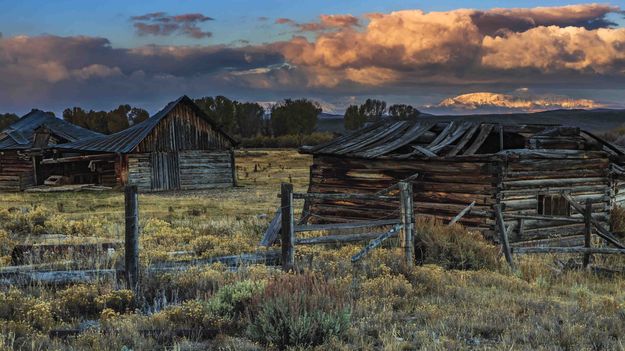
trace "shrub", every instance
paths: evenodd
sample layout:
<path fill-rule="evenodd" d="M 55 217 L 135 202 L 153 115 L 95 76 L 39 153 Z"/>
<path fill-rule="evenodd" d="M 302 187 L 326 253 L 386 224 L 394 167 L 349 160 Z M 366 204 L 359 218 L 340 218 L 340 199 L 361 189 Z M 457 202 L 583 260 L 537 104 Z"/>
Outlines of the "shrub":
<path fill-rule="evenodd" d="M 12 288 L 7 293 L 0 293 L 0 319 L 14 323 L 10 325 L 16 325 L 24 324 L 41 331 L 47 331 L 53 326 L 54 322 L 51 305 L 49 302 L 39 300 L 34 297 L 23 295 L 18 289 Z"/>
<path fill-rule="evenodd" d="M 101 310 L 97 300 L 99 294 L 98 289 L 95 285 L 89 285 L 84 284 L 67 287 L 67 289 L 59 291 L 57 294 L 56 313 L 63 318 L 68 319 L 86 317 L 88 318 L 97 316 Z"/>
<path fill-rule="evenodd" d="M 35 206 L 27 208 L 17 209 L 13 208 L 8 210 L 0 210 L 0 225 L 6 230 L 16 235 L 37 235 L 46 233 L 46 223 L 50 215 L 49 211 L 44 206 Z"/>
<path fill-rule="evenodd" d="M 423 264 L 432 263 L 439 264 L 449 269 L 493 269 L 497 267 L 497 251 L 496 247 L 485 240 L 480 233 L 468 231 L 459 225 L 450 226 L 444 226 L 440 222 L 427 218 L 418 218 L 415 224 L 416 233 L 415 240 L 417 244 L 416 252 Z"/>
<path fill-rule="evenodd" d="M 350 324 L 351 308 L 346 300 L 344 291 L 340 291 L 334 283 L 323 281 L 315 275 L 286 275 L 277 277 L 269 281 L 263 294 L 257 297 L 253 306 L 250 310 L 250 324 L 247 332 L 250 338 L 259 342 L 282 349 L 289 347 L 309 347 L 323 344 L 331 338 L 342 336 Z"/>
<path fill-rule="evenodd" d="M 262 293 L 265 286 L 265 282 L 259 281 L 244 280 L 230 285 L 225 286 L 218 291 L 213 298 L 209 299 L 209 305 L 212 311 L 217 315 L 222 317 L 231 318 L 241 315 L 245 310 L 247 305 L 249 305 L 254 297 Z"/>
<path fill-rule="evenodd" d="M 112 311 L 123 313 L 131 310 L 134 305 L 134 295 L 132 291 L 124 289 L 125 290 L 115 290 L 105 294 L 96 297 L 95 301 L 98 306 L 98 308 L 102 310 L 107 309 L 114 310 Z"/>

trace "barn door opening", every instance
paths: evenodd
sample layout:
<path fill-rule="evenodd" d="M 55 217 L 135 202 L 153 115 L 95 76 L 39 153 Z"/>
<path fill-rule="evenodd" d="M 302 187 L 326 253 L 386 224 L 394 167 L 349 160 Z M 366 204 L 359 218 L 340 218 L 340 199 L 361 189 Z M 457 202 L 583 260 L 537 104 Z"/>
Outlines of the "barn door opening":
<path fill-rule="evenodd" d="M 152 184 L 152 190 L 179 190 L 180 188 L 179 163 L 178 152 L 154 152 L 151 154 Z"/>

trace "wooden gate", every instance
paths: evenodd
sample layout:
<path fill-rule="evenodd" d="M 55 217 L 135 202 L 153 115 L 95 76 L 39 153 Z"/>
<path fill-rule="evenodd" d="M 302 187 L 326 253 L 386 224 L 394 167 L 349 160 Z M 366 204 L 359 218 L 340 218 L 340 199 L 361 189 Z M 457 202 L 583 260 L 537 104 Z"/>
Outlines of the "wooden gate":
<path fill-rule="evenodd" d="M 152 190 L 176 190 L 180 189 L 179 160 L 177 152 L 152 152 L 151 156 Z"/>

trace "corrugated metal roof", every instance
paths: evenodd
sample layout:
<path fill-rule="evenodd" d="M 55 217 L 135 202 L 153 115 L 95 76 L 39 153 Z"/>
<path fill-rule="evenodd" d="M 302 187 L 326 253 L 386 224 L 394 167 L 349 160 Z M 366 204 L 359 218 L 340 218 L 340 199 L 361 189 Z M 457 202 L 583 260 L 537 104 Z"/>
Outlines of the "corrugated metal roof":
<path fill-rule="evenodd" d="M 169 103 L 160 111 L 148 119 L 125 130 L 109 135 L 81 140 L 71 143 L 60 145 L 57 148 L 78 151 L 103 152 L 129 153 L 157 126 L 160 121 L 172 111 L 174 107 L 181 103 L 187 104 L 201 117 L 209 123 L 219 132 L 231 141 L 235 146 L 237 142 L 214 123 L 190 98 L 185 95 Z"/>
<path fill-rule="evenodd" d="M 21 149 L 29 149 L 32 145 L 34 133 L 38 128 L 45 127 L 54 135 L 71 142 L 81 139 L 90 138 L 103 135 L 102 134 L 83 128 L 58 118 L 52 114 L 39 110 L 34 109 L 9 126 L 0 133 L 0 150 Z"/>
<path fill-rule="evenodd" d="M 591 136 L 578 128 L 544 124 L 532 124 L 506 125 L 458 120 L 442 122 L 421 118 L 409 120 L 401 120 L 391 119 L 378 122 L 324 144 L 312 147 L 302 147 L 299 152 L 318 155 L 331 155 L 364 158 L 393 158 L 398 159 L 465 156 L 495 154 L 500 152 L 500 133 L 503 132 L 504 145 L 509 145 L 512 149 L 539 148 L 547 142 L 562 143 L 577 143 L 585 148 L 598 148 L 609 153 L 623 155 L 623 149 L 595 136 Z M 494 147 L 485 142 L 489 137 Z M 511 139 L 518 135 L 517 141 Z M 492 139 L 496 137 L 496 142 Z"/>

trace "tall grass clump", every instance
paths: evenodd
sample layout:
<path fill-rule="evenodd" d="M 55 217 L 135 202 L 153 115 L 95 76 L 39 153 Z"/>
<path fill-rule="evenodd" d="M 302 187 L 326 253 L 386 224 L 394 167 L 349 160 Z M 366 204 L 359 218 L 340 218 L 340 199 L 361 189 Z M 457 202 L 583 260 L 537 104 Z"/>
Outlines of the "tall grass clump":
<path fill-rule="evenodd" d="M 425 218 L 418 218 L 415 224 L 415 232 L 416 254 L 421 263 L 430 264 L 438 264 L 449 269 L 495 269 L 498 264 L 496 247 L 484 239 L 480 233 L 469 231 L 459 225 L 447 226 L 433 219 Z"/>
<path fill-rule="evenodd" d="M 323 344 L 334 337 L 341 337 L 350 325 L 351 307 L 346 294 L 335 282 L 325 281 L 312 273 L 302 275 L 289 275 L 279 276 L 269 280 L 263 293 L 256 297 L 250 310 L 248 334 L 251 339 L 268 346 L 275 347 L 281 350 L 291 347 L 311 347 Z"/>

